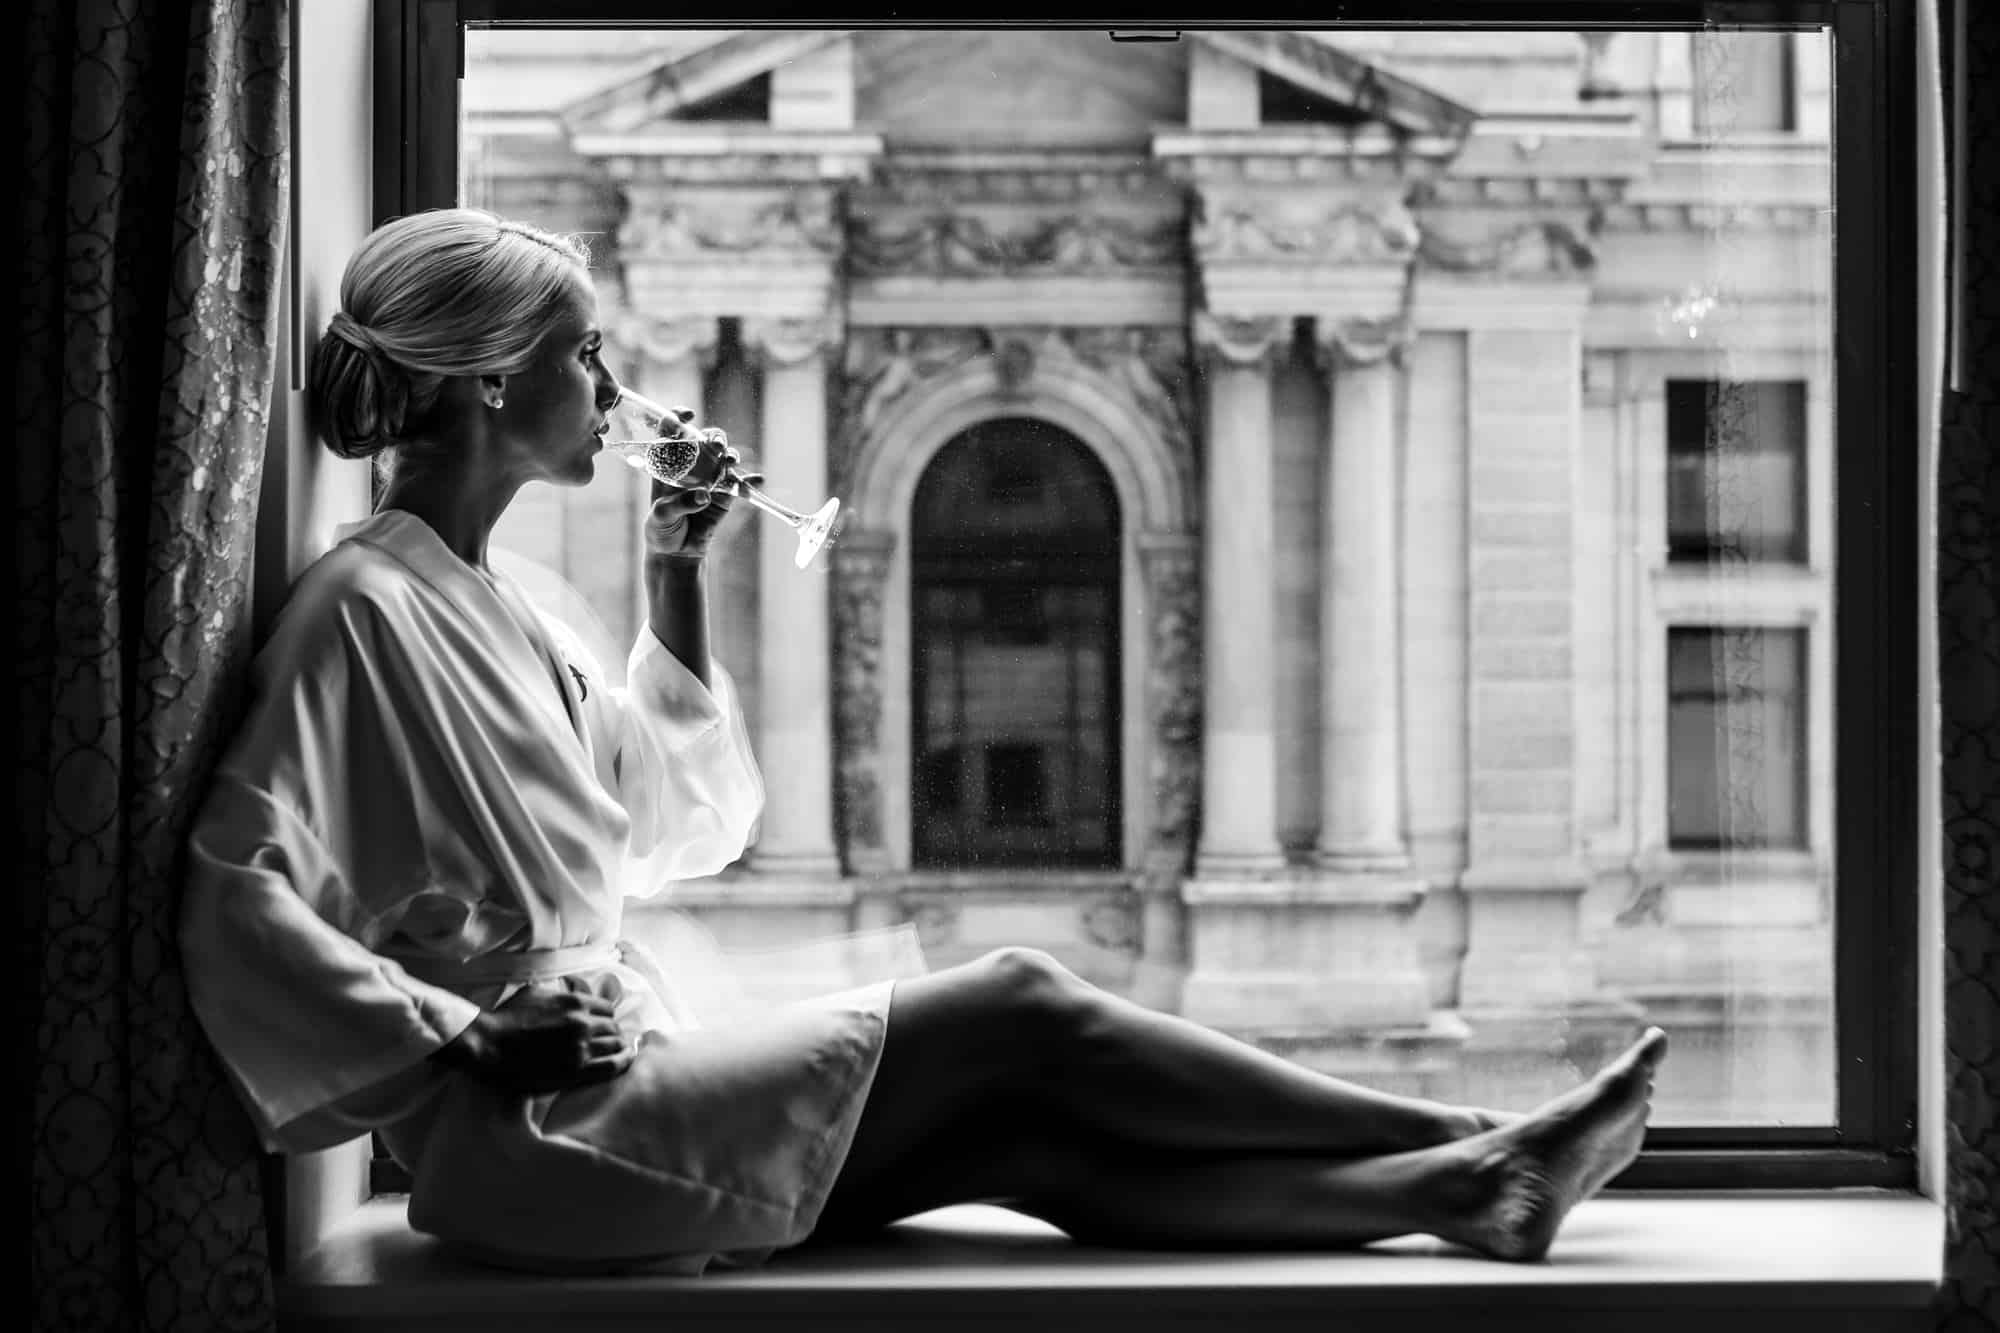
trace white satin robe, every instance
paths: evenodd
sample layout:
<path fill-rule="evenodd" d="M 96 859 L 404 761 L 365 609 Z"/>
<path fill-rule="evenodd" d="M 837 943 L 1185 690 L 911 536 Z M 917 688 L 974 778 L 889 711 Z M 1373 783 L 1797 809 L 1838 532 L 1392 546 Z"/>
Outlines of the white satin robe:
<path fill-rule="evenodd" d="M 193 1006 L 272 1151 L 315 1150 L 377 1128 L 412 1173 L 411 1224 L 479 1258 L 533 1268 L 642 1266 L 697 1273 L 713 1259 L 747 1264 L 807 1237 L 845 1157 L 880 1055 L 890 997 L 888 981 L 706 1028 L 650 959 L 619 940 L 623 893 L 718 871 L 742 853 L 763 805 L 763 789 L 728 673 L 716 664 L 708 689 L 643 628 L 631 653 L 626 688 L 612 689 L 576 634 L 534 608 L 509 578 L 489 585 L 416 516 L 390 509 L 343 530 L 340 543 L 301 577 L 253 669 L 252 702 L 194 826 L 180 936 Z M 612 1081 L 550 1097 L 514 1098 L 426 1058 L 528 981 L 592 988 L 617 999 L 621 1025 L 639 1044 L 634 1067 Z"/>

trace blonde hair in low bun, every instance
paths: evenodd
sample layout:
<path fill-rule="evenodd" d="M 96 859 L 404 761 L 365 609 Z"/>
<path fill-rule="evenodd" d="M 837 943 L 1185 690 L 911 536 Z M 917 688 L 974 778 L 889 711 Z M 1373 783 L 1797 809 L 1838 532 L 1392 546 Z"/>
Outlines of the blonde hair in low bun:
<path fill-rule="evenodd" d="M 332 317 L 312 356 L 308 380 L 309 410 L 325 446 L 342 457 L 363 458 L 406 447 L 425 429 L 446 377 L 516 374 L 525 368 L 588 272 L 589 254 L 579 241 L 475 209 L 441 209 L 411 215 L 385 224 L 366 237 L 347 265 L 340 288 L 341 309 Z"/>

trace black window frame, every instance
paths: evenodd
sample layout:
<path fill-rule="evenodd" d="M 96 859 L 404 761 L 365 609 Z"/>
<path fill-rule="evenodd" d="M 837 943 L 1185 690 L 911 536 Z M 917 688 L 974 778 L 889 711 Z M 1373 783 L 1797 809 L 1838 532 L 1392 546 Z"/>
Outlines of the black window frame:
<path fill-rule="evenodd" d="M 1918 684 L 1917 549 L 1921 453 L 1916 435 L 1915 20 L 1912 0 L 1827 0 L 1732 3 L 1644 0 L 1336 0 L 1291 13 L 1237 9 L 1220 21 L 1213 8 L 1160 6 L 1143 20 L 922 3 L 898 5 L 895 19 L 856 19 L 837 9 L 764 15 L 745 6 L 653 0 L 375 0 L 375 213 L 378 221 L 455 201 L 459 79 L 465 26 L 588 26 L 1056 28 L 1165 34 L 1200 28 L 1377 27 L 1694 29 L 1705 26 L 1828 26 L 1833 40 L 1834 265 L 1835 575 L 1835 993 L 1837 1108 L 1835 1127 L 1668 1127 L 1649 1130 L 1644 1154 L 1612 1187 L 1644 1189 L 1914 1187 L 1918 1042 L 1916 981 Z"/>

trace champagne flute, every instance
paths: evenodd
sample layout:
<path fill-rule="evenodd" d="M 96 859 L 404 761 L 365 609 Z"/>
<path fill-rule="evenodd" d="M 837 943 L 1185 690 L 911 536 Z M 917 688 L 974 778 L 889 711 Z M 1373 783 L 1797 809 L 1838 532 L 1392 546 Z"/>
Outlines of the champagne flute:
<path fill-rule="evenodd" d="M 618 400 L 607 413 L 608 425 L 603 447 L 636 470 L 643 471 L 662 484 L 679 489 L 725 488 L 791 527 L 799 537 L 794 566 L 805 570 L 830 538 L 841 501 L 831 497 L 811 514 L 802 513 L 772 498 L 748 480 L 742 468 L 725 464 L 726 435 L 719 429 L 692 430 L 693 411 L 683 408 L 668 409 L 630 389 L 622 389 Z"/>

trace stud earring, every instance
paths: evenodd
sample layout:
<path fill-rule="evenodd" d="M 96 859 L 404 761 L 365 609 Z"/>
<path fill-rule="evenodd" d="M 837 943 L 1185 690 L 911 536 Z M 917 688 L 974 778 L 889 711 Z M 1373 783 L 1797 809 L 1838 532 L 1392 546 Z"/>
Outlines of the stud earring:
<path fill-rule="evenodd" d="M 497 410 L 502 408 L 504 403 L 504 397 L 497 395 L 490 400 L 490 408 Z"/>

